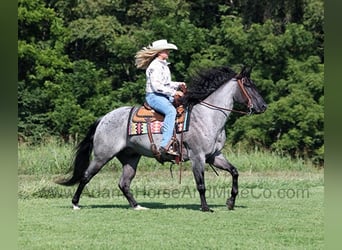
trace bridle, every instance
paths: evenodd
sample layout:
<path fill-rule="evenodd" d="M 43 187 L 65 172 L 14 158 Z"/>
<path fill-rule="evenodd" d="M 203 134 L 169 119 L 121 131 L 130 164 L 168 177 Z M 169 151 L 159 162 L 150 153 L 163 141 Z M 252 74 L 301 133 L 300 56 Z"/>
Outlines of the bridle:
<path fill-rule="evenodd" d="M 248 102 L 247 106 L 249 110 L 249 112 L 242 111 L 220 107 L 209 103 L 205 101 L 201 101 L 200 103 L 213 108 L 225 111 L 229 111 L 237 113 L 251 115 L 252 113 L 253 105 L 251 97 L 249 95 L 246 90 L 244 85 L 245 79 L 245 77 L 238 76 L 236 77 L 237 81 L 237 82 L 244 96 L 247 98 Z"/>

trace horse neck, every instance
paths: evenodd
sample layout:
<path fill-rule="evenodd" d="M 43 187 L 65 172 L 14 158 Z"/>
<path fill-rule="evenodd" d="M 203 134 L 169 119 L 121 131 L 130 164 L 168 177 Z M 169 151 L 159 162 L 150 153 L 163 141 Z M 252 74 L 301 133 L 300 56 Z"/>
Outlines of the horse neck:
<path fill-rule="evenodd" d="M 234 97 L 237 91 L 237 85 L 235 80 L 231 80 L 224 84 L 205 99 L 204 102 L 206 102 L 195 106 L 194 109 L 201 114 L 206 117 L 206 120 L 213 120 L 217 124 L 224 126 L 231 112 L 230 110 L 233 108 L 234 101 Z M 209 105 L 206 104 L 211 104 Z"/>

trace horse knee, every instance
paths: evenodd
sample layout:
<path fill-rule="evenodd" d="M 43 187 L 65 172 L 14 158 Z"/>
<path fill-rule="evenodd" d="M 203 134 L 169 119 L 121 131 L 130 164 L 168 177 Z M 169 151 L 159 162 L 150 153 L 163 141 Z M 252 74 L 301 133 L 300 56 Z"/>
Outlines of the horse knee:
<path fill-rule="evenodd" d="M 118 185 L 118 186 L 121 191 L 125 193 L 129 191 L 130 187 L 130 184 L 124 181 L 120 181 Z"/>
<path fill-rule="evenodd" d="M 199 184 L 198 186 L 197 184 L 197 189 L 200 194 L 205 193 L 206 192 L 206 188 L 204 184 Z"/>
<path fill-rule="evenodd" d="M 88 168 L 84 173 L 83 176 L 80 181 L 85 184 L 89 182 L 101 169 L 104 165 L 104 163 L 99 162 L 95 162 L 93 161 Z"/>
<path fill-rule="evenodd" d="M 124 190 L 125 186 L 121 181 L 120 181 L 118 185 L 119 188 L 122 192 Z"/>
<path fill-rule="evenodd" d="M 238 171 L 234 166 L 231 171 L 231 174 L 232 176 L 237 178 L 238 176 L 239 178 L 239 174 Z"/>
<path fill-rule="evenodd" d="M 95 174 L 92 174 L 88 171 L 86 171 L 81 179 L 81 183 L 87 184 L 94 175 Z"/>

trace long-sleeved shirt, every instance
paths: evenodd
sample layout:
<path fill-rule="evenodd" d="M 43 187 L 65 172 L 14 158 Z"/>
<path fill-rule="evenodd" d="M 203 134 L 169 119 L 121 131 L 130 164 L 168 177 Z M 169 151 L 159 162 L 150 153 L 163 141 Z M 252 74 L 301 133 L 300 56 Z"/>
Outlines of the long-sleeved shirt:
<path fill-rule="evenodd" d="M 171 81 L 171 75 L 170 70 L 168 66 L 169 63 L 165 60 L 161 60 L 157 58 L 150 63 L 150 64 L 146 70 L 146 93 L 150 93 L 154 92 L 163 94 L 167 96 L 172 97 L 175 95 L 177 89 L 181 82 L 177 82 Z"/>

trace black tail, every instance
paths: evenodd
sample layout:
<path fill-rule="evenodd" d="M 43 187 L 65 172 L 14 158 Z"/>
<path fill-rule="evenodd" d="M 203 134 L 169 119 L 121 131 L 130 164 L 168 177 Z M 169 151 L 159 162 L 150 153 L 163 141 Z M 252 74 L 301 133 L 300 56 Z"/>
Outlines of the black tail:
<path fill-rule="evenodd" d="M 89 128 L 86 137 L 79 143 L 75 149 L 76 149 L 75 157 L 73 163 L 73 170 L 72 176 L 67 179 L 61 179 L 56 181 L 56 183 L 62 185 L 67 186 L 71 186 L 79 182 L 81 179 L 84 173 L 88 167 L 90 162 L 90 157 L 92 152 L 93 146 L 93 137 L 95 133 L 97 127 L 102 117 L 101 117 L 92 124 Z"/>

